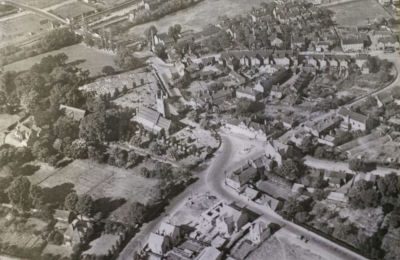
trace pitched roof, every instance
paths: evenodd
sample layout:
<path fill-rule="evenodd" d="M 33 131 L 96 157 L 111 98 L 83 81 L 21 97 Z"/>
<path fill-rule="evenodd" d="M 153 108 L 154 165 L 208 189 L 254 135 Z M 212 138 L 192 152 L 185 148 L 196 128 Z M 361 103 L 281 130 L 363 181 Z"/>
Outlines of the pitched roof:
<path fill-rule="evenodd" d="M 176 226 L 165 222 L 162 222 L 158 230 L 158 234 L 165 236 L 169 236 L 172 237 L 172 235 L 179 229 Z"/>
<path fill-rule="evenodd" d="M 339 115 L 343 117 L 348 117 L 353 120 L 356 121 L 360 122 L 365 123 L 368 118 L 367 116 L 363 115 L 342 107 L 342 108 L 339 109 L 338 114 Z"/>
<path fill-rule="evenodd" d="M 73 107 L 64 105 L 60 105 L 60 110 L 64 110 L 66 115 L 73 119 L 78 121 L 80 120 L 85 116 L 86 112 L 85 110 L 80 109 Z"/>
<path fill-rule="evenodd" d="M 134 118 L 134 120 L 145 120 L 148 124 L 149 127 L 154 128 L 158 127 L 163 129 L 168 130 L 171 124 L 171 121 L 165 118 L 158 112 L 152 109 L 142 106 L 137 109 L 137 114 Z"/>

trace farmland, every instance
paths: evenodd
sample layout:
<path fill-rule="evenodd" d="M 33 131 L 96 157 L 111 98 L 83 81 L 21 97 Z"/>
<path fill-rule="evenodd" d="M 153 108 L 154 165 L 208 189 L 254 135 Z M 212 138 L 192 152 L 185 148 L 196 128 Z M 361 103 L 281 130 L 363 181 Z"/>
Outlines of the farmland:
<path fill-rule="evenodd" d="M 95 11 L 95 8 L 92 7 L 80 2 L 74 2 L 76 3 L 72 3 L 65 5 L 61 6 L 51 11 L 55 14 L 59 16 L 64 18 L 73 17 L 78 17 L 84 14 L 86 14 Z"/>
<path fill-rule="evenodd" d="M 50 55 L 55 55 L 59 53 L 65 53 L 69 58 L 69 62 L 75 61 L 79 61 L 78 67 L 89 70 L 91 75 L 92 76 L 101 74 L 102 67 L 108 65 L 118 68 L 117 67 L 114 62 L 115 55 L 110 53 L 105 52 L 94 48 L 90 48 L 82 44 L 79 44 L 66 47 L 59 50 L 50 52 L 36 56 L 4 66 L 4 70 L 10 70 L 19 71 L 28 70 L 31 66 L 40 61 L 43 57 Z"/>
<path fill-rule="evenodd" d="M 350 26 L 363 25 L 367 24 L 369 19 L 372 21 L 376 18 L 383 17 L 390 18 L 389 14 L 388 14 L 378 2 L 374 0 L 362 0 L 341 4 L 340 4 L 327 8 L 335 13 L 335 20 L 341 25 L 346 26 Z"/>
<path fill-rule="evenodd" d="M 178 23 L 182 25 L 185 30 L 192 30 L 199 31 L 209 24 L 215 24 L 217 21 L 219 16 L 227 15 L 231 17 L 242 14 L 250 10 L 253 6 L 257 6 L 262 3 L 269 1 L 257 0 L 246 1 L 240 0 L 204 0 L 196 5 L 187 9 L 168 15 L 154 22 L 144 24 L 137 26 L 131 28 L 129 32 L 136 35 L 142 35 L 145 30 L 151 25 L 155 25 L 160 32 L 166 32 L 171 25 Z"/>
<path fill-rule="evenodd" d="M 69 183 L 74 185 L 74 188 L 78 194 L 83 194 L 87 193 L 93 196 L 94 199 L 99 199 L 105 197 L 117 199 L 122 198 L 132 201 L 139 201 L 143 203 L 152 197 L 151 192 L 152 188 L 157 184 L 157 180 L 145 178 L 135 174 L 132 170 L 127 170 L 107 165 L 98 164 L 89 160 L 77 160 L 61 169 L 55 171 L 47 177 L 38 182 L 41 187 L 46 187 L 50 188 Z"/>
<path fill-rule="evenodd" d="M 37 7 L 39 8 L 43 8 L 51 6 L 65 2 L 65 0 L 14 0 L 14 2 L 15 2 L 28 5 L 31 6 Z"/>
<path fill-rule="evenodd" d="M 34 14 L 25 14 L 12 19 L 4 20 L 0 22 L 0 38 L 1 42 L 6 41 L 14 40 L 18 38 L 22 39 L 29 35 L 34 35 L 45 32 L 50 29 L 49 24 L 50 23 L 44 22 L 46 19 L 38 15 Z"/>

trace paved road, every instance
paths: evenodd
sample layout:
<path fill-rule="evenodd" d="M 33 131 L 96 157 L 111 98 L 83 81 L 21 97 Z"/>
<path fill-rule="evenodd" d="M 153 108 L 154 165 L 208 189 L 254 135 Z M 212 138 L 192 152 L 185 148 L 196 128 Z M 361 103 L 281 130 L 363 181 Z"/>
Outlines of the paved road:
<path fill-rule="evenodd" d="M 285 220 L 280 216 L 271 210 L 259 205 L 252 201 L 249 201 L 240 196 L 224 184 L 224 176 L 223 172 L 226 168 L 232 153 L 232 144 L 229 138 L 224 136 L 223 139 L 223 156 L 225 160 L 218 160 L 210 167 L 206 177 L 206 183 L 210 190 L 211 190 L 227 201 L 236 201 L 246 205 L 251 210 L 261 215 L 265 219 L 280 224 L 283 228 L 282 232 L 287 232 L 288 237 L 294 235 L 298 237 L 302 235 L 310 239 L 307 246 L 309 246 L 317 252 L 319 251 L 322 257 L 329 259 L 367 259 L 322 237 L 299 226 L 291 222 Z"/>
<path fill-rule="evenodd" d="M 382 51 L 371 51 L 370 54 L 374 56 L 377 56 L 382 59 L 386 59 L 391 62 L 393 63 L 395 71 L 395 79 L 389 84 L 388 85 L 376 90 L 371 93 L 365 95 L 358 98 L 351 103 L 347 104 L 346 107 L 351 107 L 355 105 L 357 105 L 366 100 L 368 97 L 377 95 L 384 92 L 388 92 L 392 90 L 392 89 L 396 87 L 400 87 L 400 53 L 397 52 L 393 53 L 385 53 Z"/>

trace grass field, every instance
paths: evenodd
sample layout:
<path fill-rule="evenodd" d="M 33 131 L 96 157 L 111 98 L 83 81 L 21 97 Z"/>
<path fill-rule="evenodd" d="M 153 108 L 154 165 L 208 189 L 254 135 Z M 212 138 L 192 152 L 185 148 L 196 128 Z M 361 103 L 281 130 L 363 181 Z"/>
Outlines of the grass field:
<path fill-rule="evenodd" d="M 87 13 L 95 11 L 96 9 L 83 3 L 79 2 L 77 2 L 73 3 L 67 4 L 57 8 L 54 10 L 52 10 L 52 13 L 64 18 L 73 17 L 77 17 Z"/>
<path fill-rule="evenodd" d="M 49 24 L 45 23 L 44 25 L 39 23 L 47 19 L 43 17 L 35 14 L 27 14 L 25 15 L 19 16 L 12 19 L 4 20 L 0 22 L 0 39 L 1 41 L 5 40 L 9 40 L 18 37 L 25 37 L 29 35 L 32 35 L 40 33 L 49 29 Z"/>
<path fill-rule="evenodd" d="M 38 183 L 42 187 L 52 188 L 58 186 L 68 184 L 73 184 L 73 189 L 79 194 L 90 194 L 95 200 L 104 198 L 117 199 L 124 199 L 128 201 L 139 201 L 143 203 L 152 198 L 152 188 L 158 184 L 158 181 L 154 179 L 147 179 L 136 174 L 131 170 L 127 170 L 97 163 L 89 160 L 77 160 L 65 167 L 60 169 L 55 169 L 52 173 L 46 169 L 40 170 L 33 175 L 29 177 L 32 183 Z"/>
<path fill-rule="evenodd" d="M 267 2 L 272 2 L 269 0 L 251 0 L 247 1 L 241 0 L 204 0 L 198 4 L 181 11 L 166 16 L 156 21 L 133 27 L 129 32 L 138 35 L 142 35 L 144 31 L 151 25 L 155 25 L 159 32 L 167 32 L 168 27 L 177 23 L 181 24 L 184 30 L 193 29 L 191 30 L 199 31 L 207 25 L 210 24 L 215 24 L 220 16 L 226 15 L 230 17 L 237 15 L 242 15 L 251 10 L 252 7 L 256 7 L 260 5 L 260 3 Z"/>
<path fill-rule="evenodd" d="M 4 66 L 4 70 L 11 70 L 18 71 L 27 70 L 34 64 L 39 62 L 44 57 L 50 55 L 54 55 L 60 53 L 65 53 L 69 58 L 68 62 L 77 61 L 81 61 L 78 66 L 83 69 L 87 69 L 90 71 L 90 75 L 93 76 L 101 74 L 102 67 L 108 65 L 118 68 L 117 67 L 114 61 L 115 55 L 99 50 L 95 48 L 90 48 L 82 44 L 78 44 L 59 49 L 61 50 L 54 51 L 39 55 L 20 61 Z"/>
<path fill-rule="evenodd" d="M 351 26 L 364 25 L 368 23 L 368 17 L 372 21 L 376 18 L 383 17 L 390 18 L 390 16 L 378 2 L 374 0 L 360 0 L 358 1 L 341 4 L 336 5 L 328 8 L 334 12 L 336 21 L 340 25 L 347 26 Z"/>
<path fill-rule="evenodd" d="M 59 4 L 65 1 L 66 0 L 12 0 L 15 2 L 32 6 L 40 8 L 48 7 L 54 5 Z"/>

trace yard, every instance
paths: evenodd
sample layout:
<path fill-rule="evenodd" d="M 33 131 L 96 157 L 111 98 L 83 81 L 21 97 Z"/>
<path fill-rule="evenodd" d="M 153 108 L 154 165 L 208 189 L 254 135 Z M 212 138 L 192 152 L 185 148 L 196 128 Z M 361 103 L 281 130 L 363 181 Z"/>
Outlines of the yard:
<path fill-rule="evenodd" d="M 352 2 L 340 4 L 327 8 L 335 13 L 335 19 L 339 25 L 348 26 L 352 26 L 363 25 L 367 24 L 369 19 L 372 21 L 376 18 L 383 17 L 390 18 L 390 16 L 378 2 L 374 0 L 361 0 Z"/>
<path fill-rule="evenodd" d="M 40 62 L 41 59 L 49 55 L 55 55 L 61 53 L 65 53 L 69 58 L 69 62 L 77 61 L 79 67 L 86 70 L 86 69 L 90 71 L 90 75 L 93 76 L 102 74 L 101 69 L 102 71 L 103 66 L 110 65 L 117 69 L 118 68 L 114 61 L 115 55 L 95 48 L 90 48 L 83 44 L 78 44 L 63 48 L 59 50 L 54 51 L 39 55 L 29 58 L 4 66 L 4 70 L 16 71 L 20 71 L 27 70 L 36 63 Z"/>

